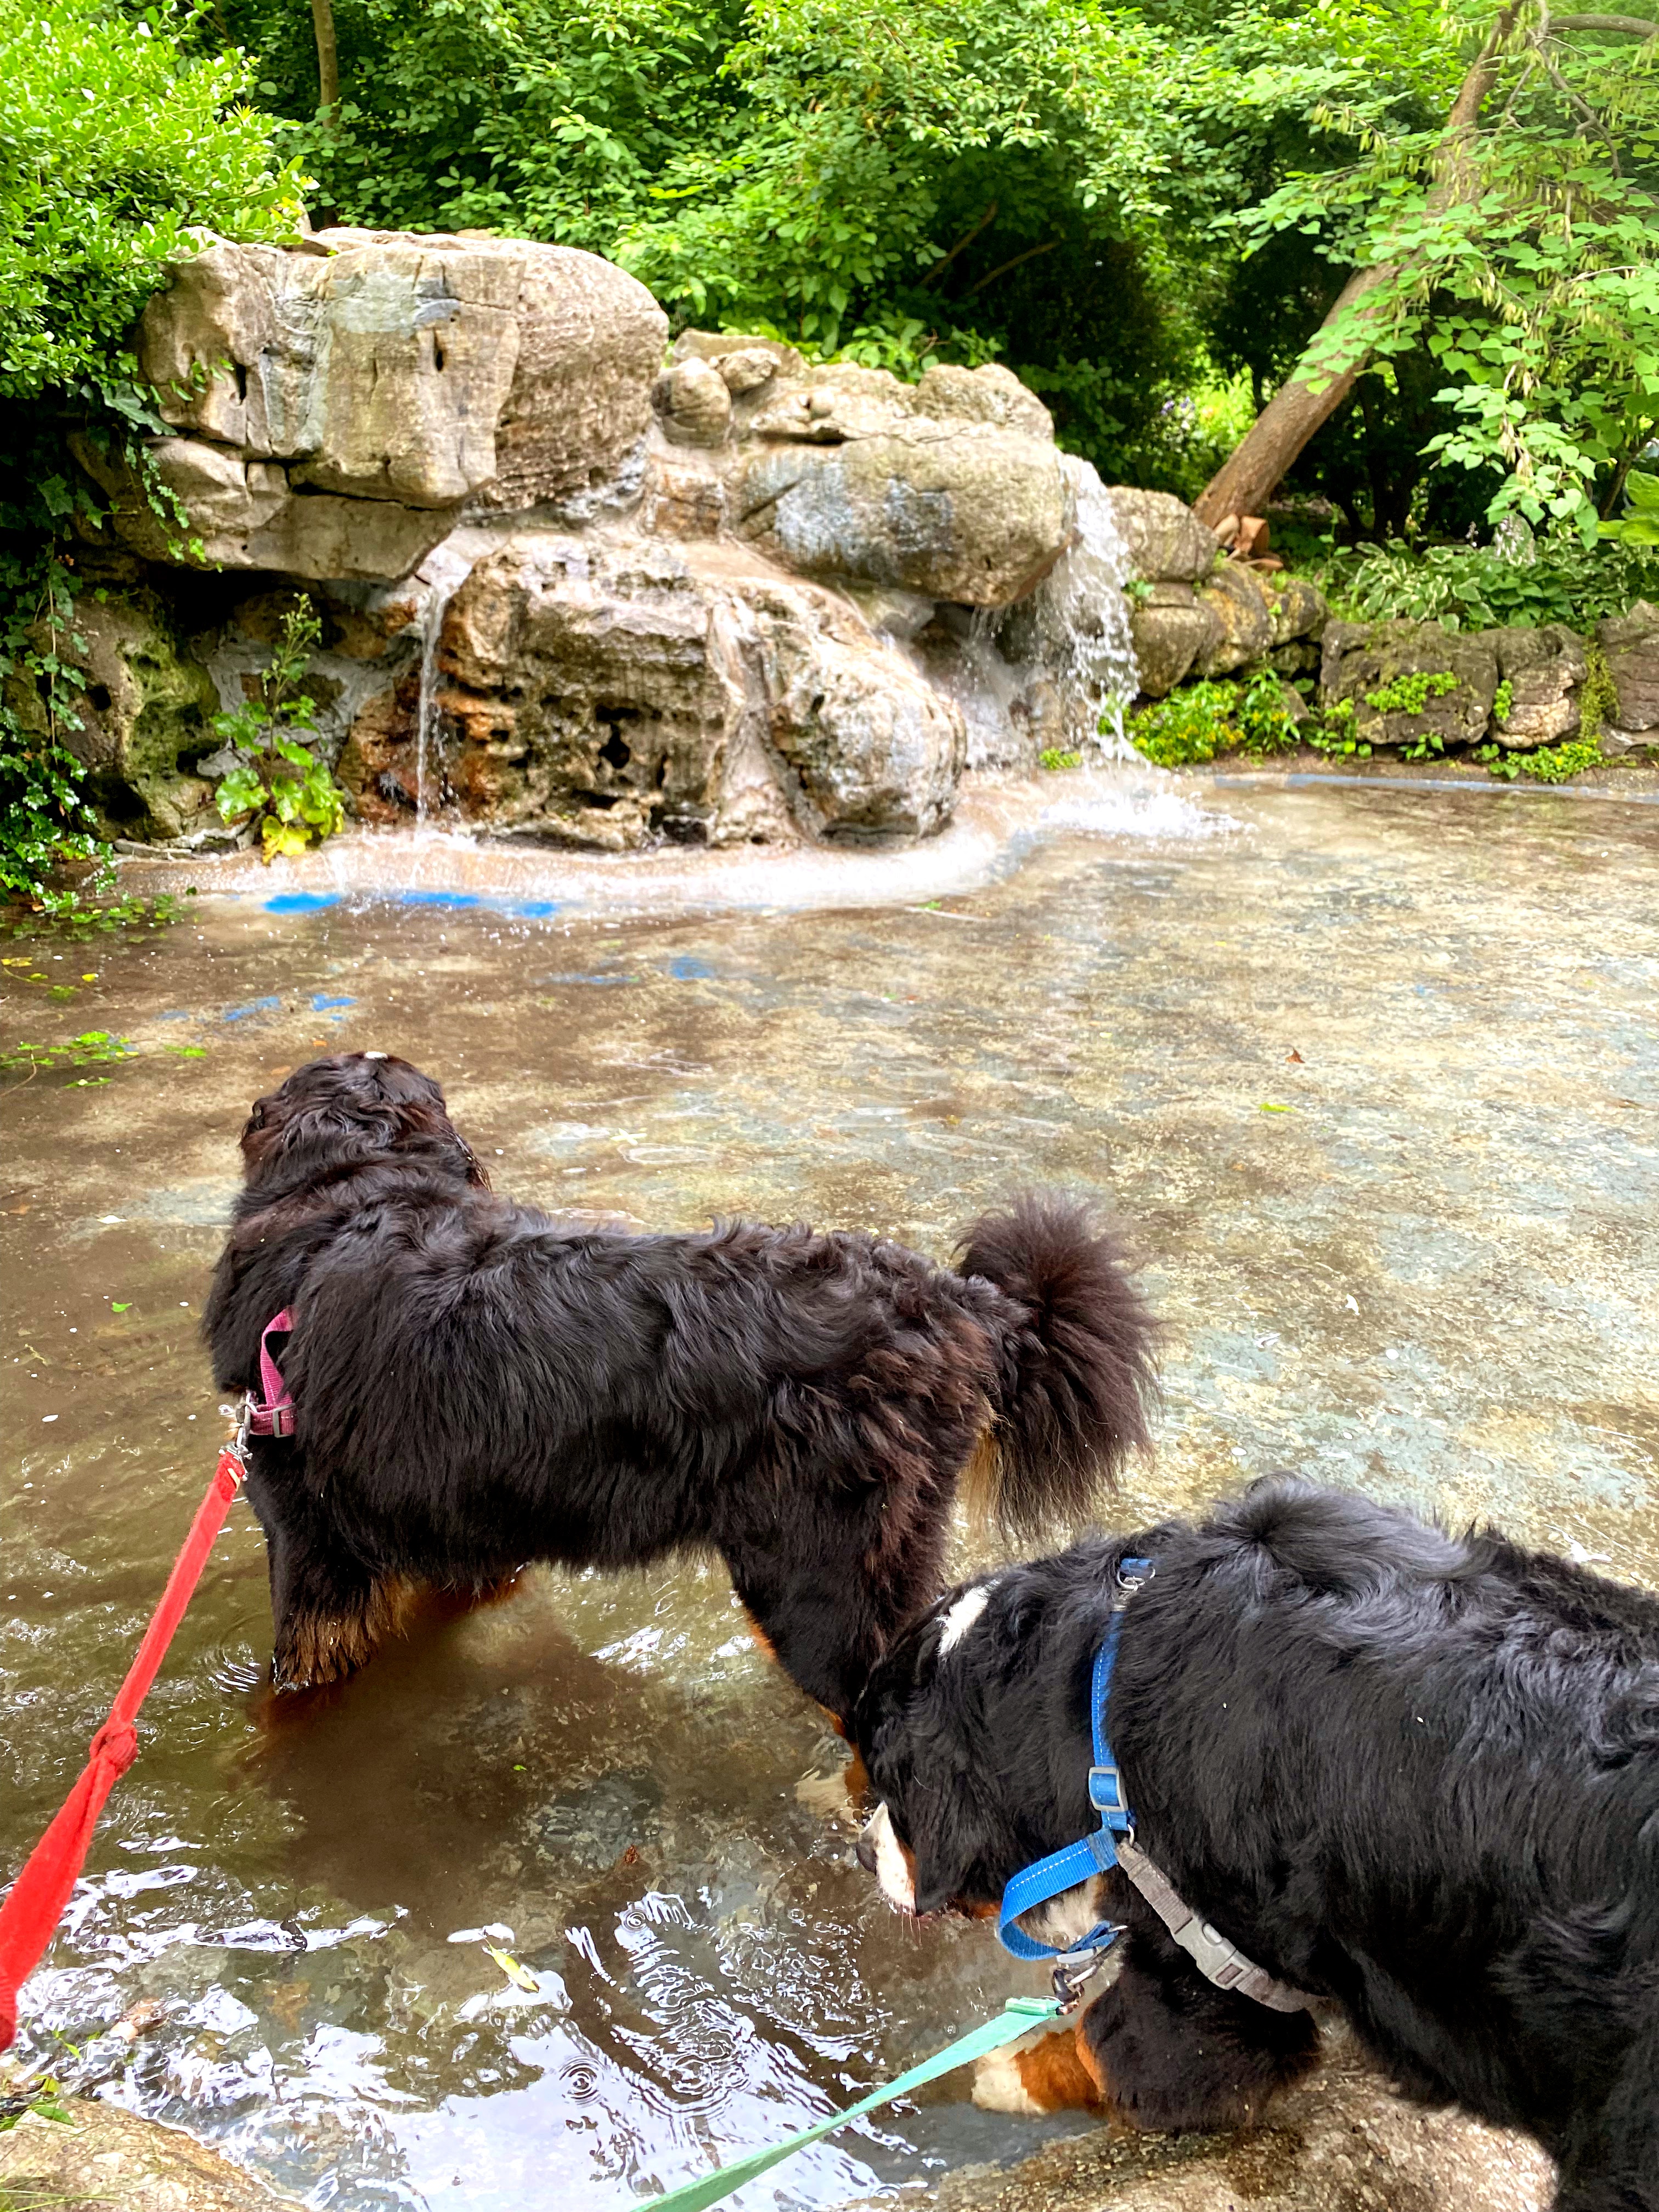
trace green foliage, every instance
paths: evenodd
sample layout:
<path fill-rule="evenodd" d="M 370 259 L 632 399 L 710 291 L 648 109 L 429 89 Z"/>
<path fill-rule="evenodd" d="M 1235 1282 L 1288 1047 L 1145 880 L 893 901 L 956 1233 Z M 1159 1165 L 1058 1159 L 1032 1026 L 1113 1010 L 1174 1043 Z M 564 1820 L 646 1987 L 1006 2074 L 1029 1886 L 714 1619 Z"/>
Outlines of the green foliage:
<path fill-rule="evenodd" d="M 1039 753 L 1038 759 L 1041 769 L 1048 772 L 1060 772 L 1076 769 L 1081 765 L 1082 756 L 1079 752 L 1055 748 L 1046 748 Z"/>
<path fill-rule="evenodd" d="M 268 121 L 243 105 L 249 70 L 234 56 L 186 52 L 196 11 L 159 0 L 139 15 L 94 0 L 0 0 L 0 80 L 6 87 L 6 121 L 0 151 L 0 397 L 15 400 L 134 373 L 123 351 L 126 331 L 170 261 L 193 250 L 188 228 L 198 224 L 240 236 L 278 236 L 296 227 L 301 179 L 271 161 Z"/>
<path fill-rule="evenodd" d="M 1659 426 L 1659 83 L 1647 41 L 1553 25 L 1547 9 L 1522 7 L 1500 15 L 1486 0 L 1453 0 L 1435 46 L 1466 66 L 1477 40 L 1497 39 L 1492 82 L 1478 127 L 1449 152 L 1443 142 L 1444 99 L 1430 123 L 1413 129 L 1369 103 L 1348 119 L 1362 143 L 1358 159 L 1292 177 L 1242 219 L 1255 237 L 1287 228 L 1317 236 L 1333 258 L 1352 267 L 1392 266 L 1395 276 L 1319 341 L 1318 364 L 1333 374 L 1352 363 L 1358 347 L 1378 350 L 1384 366 L 1425 347 L 1443 378 L 1435 398 L 1454 418 L 1425 447 L 1440 467 L 1490 473 L 1497 482 L 1485 510 L 1490 521 L 1516 512 L 1535 524 L 1551 517 L 1591 543 L 1597 537 L 1596 489 L 1636 457 Z"/>
<path fill-rule="evenodd" d="M 1362 544 L 1350 553 L 1331 552 L 1318 575 L 1335 612 L 1346 619 L 1437 621 L 1449 631 L 1520 623 L 1563 623 L 1577 630 L 1628 610 L 1638 599 L 1659 595 L 1659 556 L 1638 544 L 1603 544 L 1588 549 L 1574 536 L 1556 534 L 1536 543 L 1530 559 L 1518 560 L 1496 548 L 1461 545 Z"/>
<path fill-rule="evenodd" d="M 63 1043 L 49 1046 L 24 1042 L 0 1052 L 0 1075 L 31 1077 L 38 1072 L 67 1066 L 78 1068 L 120 1062 L 136 1052 L 126 1038 L 101 1031 L 88 1031 Z M 93 1087 L 93 1084 L 84 1080 L 76 1087 Z M 106 1077 L 94 1079 L 94 1083 L 109 1080 Z"/>
<path fill-rule="evenodd" d="M 1532 750 L 1506 752 L 1494 744 L 1479 747 L 1471 757 L 1486 767 L 1490 775 L 1510 782 L 1522 777 L 1549 784 L 1559 784 L 1586 770 L 1604 764 L 1599 740 L 1592 736 Z"/>
<path fill-rule="evenodd" d="M 238 764 L 221 780 L 216 796 L 217 810 L 226 823 L 258 822 L 264 859 L 301 852 L 314 837 L 319 842 L 337 831 L 344 820 L 346 799 L 330 769 L 295 732 L 314 732 L 315 702 L 295 690 L 322 635 L 320 619 L 307 599 L 287 608 L 270 665 L 258 683 L 256 695 L 233 711 L 215 717 L 214 731 L 240 757 Z"/>
<path fill-rule="evenodd" d="M 1446 696 L 1458 689 L 1459 678 L 1449 672 L 1430 672 L 1413 671 L 1400 675 L 1375 691 L 1365 694 L 1365 703 L 1376 712 L 1421 715 L 1431 700 Z"/>
<path fill-rule="evenodd" d="M 1632 470 L 1627 476 L 1623 488 L 1629 504 L 1629 511 L 1623 520 L 1601 522 L 1600 533 L 1602 539 L 1648 549 L 1659 549 L 1659 475 Z"/>
<path fill-rule="evenodd" d="M 74 664 L 72 577 L 58 556 L 51 538 L 7 537 L 0 526 L 0 894 L 40 896 L 51 871 L 65 860 L 94 856 L 93 817 L 82 794 L 82 767 L 64 741 L 70 731 L 81 726 L 71 701 L 82 679 Z"/>
<path fill-rule="evenodd" d="M 187 910 L 179 896 L 164 892 L 149 900 L 137 896 L 94 903 L 87 902 L 79 888 L 43 893 L 36 909 L 4 925 L 3 933 L 14 942 L 44 938 L 82 944 L 97 935 L 161 929 L 182 919 Z M 187 899 L 198 896 L 192 886 L 182 896 Z"/>
<path fill-rule="evenodd" d="M 1495 691 L 1492 719 L 1499 723 L 1507 721 L 1512 711 L 1514 702 L 1514 691 L 1511 681 L 1506 678 L 1501 679 Z"/>
<path fill-rule="evenodd" d="M 1285 702 L 1280 680 L 1272 670 L 1263 670 L 1245 684 L 1207 680 L 1182 687 L 1132 717 L 1131 739 L 1146 759 L 1164 767 L 1203 764 L 1223 753 L 1237 751 L 1257 760 L 1295 747 L 1299 741 L 1298 726 Z"/>
<path fill-rule="evenodd" d="M 1304 733 L 1306 742 L 1314 750 L 1328 757 L 1363 758 L 1371 757 L 1371 744 L 1358 738 L 1356 727 L 1357 708 L 1352 699 L 1328 702 L 1318 720 L 1309 725 Z"/>

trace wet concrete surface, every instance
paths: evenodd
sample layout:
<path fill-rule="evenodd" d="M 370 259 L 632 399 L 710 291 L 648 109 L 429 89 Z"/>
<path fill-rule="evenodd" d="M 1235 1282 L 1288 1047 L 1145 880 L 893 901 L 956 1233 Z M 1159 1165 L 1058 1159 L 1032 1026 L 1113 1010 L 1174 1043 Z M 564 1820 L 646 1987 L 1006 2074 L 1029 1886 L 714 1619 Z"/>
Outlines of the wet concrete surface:
<path fill-rule="evenodd" d="M 1659 1587 L 1659 1291 L 1653 1226 L 1659 1182 L 1659 810 L 1561 798 L 1231 787 L 1132 835 L 1053 835 L 1000 881 L 852 910 L 778 908 L 620 921 L 386 902 L 268 912 L 257 879 L 139 941 L 9 947 L 4 1042 L 110 1030 L 137 1048 L 122 1065 L 42 1072 L 4 1093 L 0 1869 L 15 1869 L 75 1776 L 209 1474 L 221 1426 L 196 1330 L 249 1100 L 303 1057 L 343 1045 L 396 1050 L 432 1070 L 501 1188 L 540 1203 L 689 1227 L 724 1211 L 879 1229 L 943 1256 L 958 1224 L 1011 1188 L 1050 1182 L 1097 1193 L 1129 1223 L 1166 1335 L 1167 1409 L 1155 1462 L 1134 1473 L 1120 1510 L 1133 1524 L 1280 1467 L 1511 1531 Z M 164 2016 L 112 2069 L 109 2094 L 215 2142 L 280 2186 L 338 2208 L 626 2204 L 847 2100 L 1036 1981 L 978 1929 L 910 1930 L 884 1913 L 806 1779 L 839 1763 L 816 1715 L 753 1648 L 721 1572 L 690 1562 L 648 1579 L 532 1574 L 508 1603 L 465 1617 L 432 1614 L 337 1694 L 271 1705 L 262 1539 L 238 1506 L 146 1712 L 142 1759 L 113 1796 L 64 1929 L 26 1996 L 25 2048 L 89 2039 L 146 1997 Z M 1027 2154 L 1073 2127 L 978 2114 L 960 2081 L 800 2157 L 738 2203 L 822 2206 Z M 536 1995 L 512 1989 L 481 1947 L 502 1941 L 536 1977 Z"/>

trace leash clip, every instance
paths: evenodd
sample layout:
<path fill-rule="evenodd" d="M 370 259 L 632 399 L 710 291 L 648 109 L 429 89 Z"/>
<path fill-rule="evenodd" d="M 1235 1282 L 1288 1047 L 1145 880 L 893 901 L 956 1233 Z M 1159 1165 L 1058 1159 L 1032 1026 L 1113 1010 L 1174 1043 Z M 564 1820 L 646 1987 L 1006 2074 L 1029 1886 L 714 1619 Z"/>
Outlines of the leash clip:
<path fill-rule="evenodd" d="M 1122 1931 L 1121 1926 L 1112 1923 L 1108 1942 L 1097 1947 L 1071 1954 L 1056 1960 L 1052 1974 L 1052 1987 L 1062 2014 L 1077 2009 L 1085 1987 L 1104 1965 L 1110 1942 Z"/>

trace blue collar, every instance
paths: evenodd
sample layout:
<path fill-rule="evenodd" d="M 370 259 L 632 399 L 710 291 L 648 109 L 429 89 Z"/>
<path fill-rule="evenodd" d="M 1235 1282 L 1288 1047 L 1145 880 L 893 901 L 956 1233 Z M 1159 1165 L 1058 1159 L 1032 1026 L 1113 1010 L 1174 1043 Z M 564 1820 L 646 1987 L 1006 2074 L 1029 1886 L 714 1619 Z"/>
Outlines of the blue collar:
<path fill-rule="evenodd" d="M 1058 1948 L 1030 1936 L 1014 1924 L 1019 1915 L 1117 1864 L 1116 1836 L 1133 1833 L 1133 1816 L 1126 1801 L 1121 1777 L 1110 1749 L 1107 1734 L 1107 1709 L 1123 1617 L 1122 1603 L 1116 1606 L 1094 1662 L 1091 1687 L 1092 1764 L 1088 1784 L 1091 1806 L 1101 1815 L 1097 1832 L 1025 1868 L 1010 1879 L 1002 1895 L 998 1931 L 1000 1942 L 1017 1958 L 1030 1960 L 1106 1949 L 1121 1931 L 1121 1924 L 1103 1921 L 1062 1954 Z M 1125 1593 L 1131 1594 L 1156 1572 L 1152 1561 L 1131 1557 L 1120 1562 L 1117 1578 Z"/>

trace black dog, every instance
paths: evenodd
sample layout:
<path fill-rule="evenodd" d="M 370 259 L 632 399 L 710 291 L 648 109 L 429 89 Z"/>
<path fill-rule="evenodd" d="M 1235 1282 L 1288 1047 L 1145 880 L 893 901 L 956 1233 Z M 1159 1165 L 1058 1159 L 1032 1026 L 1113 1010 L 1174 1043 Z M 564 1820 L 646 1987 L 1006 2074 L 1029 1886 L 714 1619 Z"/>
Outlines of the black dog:
<path fill-rule="evenodd" d="M 1659 2206 L 1659 1601 L 1488 1534 L 1456 1542 L 1401 1512 L 1277 1480 L 1196 1526 L 1176 1523 L 1013 1569 L 952 1594 L 894 1647 L 858 1704 L 854 1734 L 879 1805 L 859 1850 L 895 1903 L 917 1912 L 990 1906 L 1019 1869 L 1098 1826 L 1088 1803 L 1091 1667 L 1115 1603 L 1124 1606 L 1108 1721 L 1139 1847 L 1194 1910 L 1273 1977 L 1336 2003 L 1409 2093 L 1529 2130 L 1560 2164 L 1559 2212 L 1655 2212 Z M 1063 1946 L 1108 1916 L 1125 1924 L 1119 1973 L 1069 2035 L 1000 2065 L 1005 2109 L 1090 2102 L 1152 2129 L 1237 2125 L 1314 2062 L 1317 2036 L 1307 2011 L 1278 2012 L 1206 1981 L 1117 1869 L 1057 1899 L 1041 1936 Z M 1125 1601 L 1117 1569 L 1139 1554 L 1155 1575 Z"/>
<path fill-rule="evenodd" d="M 220 1386 L 239 1391 L 257 1383 L 261 1332 L 284 1307 L 295 1319 L 281 1361 L 298 1411 L 295 1435 L 252 1444 L 247 1491 L 267 1535 L 279 1682 L 320 1683 L 359 1666 L 396 1618 L 401 1589 L 421 1582 L 483 1593 L 533 1559 L 620 1570 L 680 1550 L 717 1550 L 763 1638 L 804 1689 L 841 1720 L 888 1642 L 939 1590 L 946 1522 L 963 1471 L 982 1452 L 989 1504 L 1013 1527 L 1085 1512 L 1097 1482 L 1146 1437 L 1150 1328 L 1111 1241 L 1064 1201 L 1030 1200 L 969 1230 L 960 1275 L 873 1237 L 732 1223 L 697 1236 L 637 1236 L 568 1226 L 494 1195 L 431 1079 L 393 1057 L 344 1054 L 306 1065 L 254 1108 L 242 1136 L 246 1178 L 204 1323 Z"/>

